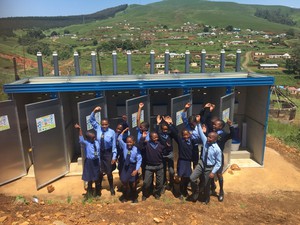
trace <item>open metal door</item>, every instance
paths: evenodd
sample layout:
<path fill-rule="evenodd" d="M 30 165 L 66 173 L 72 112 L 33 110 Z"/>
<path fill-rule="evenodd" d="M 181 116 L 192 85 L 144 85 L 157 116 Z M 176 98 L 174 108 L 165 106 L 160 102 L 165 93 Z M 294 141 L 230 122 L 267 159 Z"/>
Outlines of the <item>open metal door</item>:
<path fill-rule="evenodd" d="M 102 107 L 101 108 L 101 111 L 96 113 L 95 116 L 96 120 L 100 125 L 101 123 L 101 118 L 107 118 L 107 111 L 106 98 L 104 97 L 98 97 L 100 98 L 95 98 L 77 103 L 78 115 L 78 120 L 82 130 L 83 134 L 85 134 L 87 130 L 92 130 L 93 128 L 89 121 L 90 115 L 94 108 L 98 106 Z M 80 149 L 81 153 L 82 161 L 83 163 L 85 158 L 86 157 L 84 154 L 84 149 Z"/>
<path fill-rule="evenodd" d="M 0 171 L 1 169 L 0 178 L 0 185 L 4 184 L 19 178 L 27 174 L 24 155 L 21 134 L 19 126 L 19 120 L 16 107 L 14 101 L 4 101 L 0 103 L 0 142 L 2 146 L 0 150 L 1 157 L 0 162 Z"/>
<path fill-rule="evenodd" d="M 107 108 L 106 101 L 105 97 L 98 97 L 100 98 L 95 98 L 77 103 L 78 115 L 78 120 L 83 132 L 84 133 L 89 130 L 92 130 L 93 128 L 91 124 L 89 122 L 90 115 L 92 111 L 93 111 L 95 107 L 99 106 L 101 107 L 101 111 L 95 114 L 96 120 L 100 125 L 101 121 L 101 118 L 107 118 Z"/>
<path fill-rule="evenodd" d="M 230 94 L 224 96 L 220 98 L 220 113 L 219 117 L 225 122 L 229 119 L 232 121 L 233 121 L 234 111 L 234 105 L 235 97 L 234 93 L 230 93 Z M 229 167 L 231 155 L 231 140 L 230 140 L 226 142 L 223 152 L 224 156 L 224 163 L 223 172 Z"/>
<path fill-rule="evenodd" d="M 171 115 L 173 122 L 177 127 L 179 131 L 184 127 L 183 122 L 181 118 L 181 114 L 186 104 L 186 103 L 190 102 L 192 104 L 192 95 L 190 94 L 185 94 L 187 95 L 182 95 L 171 99 Z M 192 116 L 192 106 L 191 106 L 187 112 L 187 116 L 188 118 L 191 114 Z"/>
<path fill-rule="evenodd" d="M 37 189 L 42 187 L 63 176 L 69 172 L 69 166 L 67 156 L 66 140 L 64 127 L 62 107 L 59 99 L 54 99 L 25 105 L 28 126 L 29 130 L 31 146 L 33 155 L 33 162 Z"/>
<path fill-rule="evenodd" d="M 141 122 L 145 121 L 150 123 L 150 107 L 149 96 L 147 95 L 143 95 L 145 96 L 142 96 L 126 100 L 126 113 L 128 120 L 128 122 L 127 120 L 130 130 L 130 134 L 134 136 L 136 139 L 137 135 L 137 115 L 139 104 L 140 102 L 144 103 L 144 107 L 142 108 L 141 115 Z"/>
<path fill-rule="evenodd" d="M 171 115 L 173 122 L 173 124 L 177 127 L 179 134 L 184 127 L 184 126 L 183 122 L 181 118 L 181 114 L 186 104 L 186 103 L 190 102 L 192 104 L 192 95 L 190 94 L 185 94 L 187 95 L 182 95 L 171 99 Z M 178 145 L 174 143 L 176 141 L 173 141 L 174 161 L 175 162 L 177 162 L 178 158 Z M 192 116 L 192 106 L 191 106 L 187 112 L 187 116 L 188 118 L 191 114 Z"/>

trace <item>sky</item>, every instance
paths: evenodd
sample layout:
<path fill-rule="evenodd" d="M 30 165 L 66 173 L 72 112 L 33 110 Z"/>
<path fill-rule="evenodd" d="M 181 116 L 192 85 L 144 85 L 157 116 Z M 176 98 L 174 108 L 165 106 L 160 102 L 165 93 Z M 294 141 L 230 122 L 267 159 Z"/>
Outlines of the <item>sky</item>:
<path fill-rule="evenodd" d="M 108 8 L 113 7 L 124 4 L 137 4 L 144 5 L 155 2 L 157 2 L 160 0 L 0 0 L 0 17 L 12 17 L 35 16 L 60 16 L 77 15 L 88 14 L 92 13 Z M 213 0 L 216 1 L 220 1 L 233 2 L 245 4 L 253 4 L 276 5 L 283 5 L 300 9 L 300 0 Z"/>

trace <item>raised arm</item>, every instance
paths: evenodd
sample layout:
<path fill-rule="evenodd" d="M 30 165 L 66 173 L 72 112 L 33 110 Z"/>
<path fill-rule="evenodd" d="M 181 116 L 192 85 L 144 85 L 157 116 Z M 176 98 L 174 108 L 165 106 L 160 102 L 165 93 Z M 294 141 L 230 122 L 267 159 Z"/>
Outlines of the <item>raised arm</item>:
<path fill-rule="evenodd" d="M 186 103 L 185 107 L 184 108 L 182 114 L 181 112 L 181 117 L 183 122 L 185 126 L 186 127 L 190 126 L 188 125 L 188 121 L 186 113 L 189 108 L 191 107 L 191 103 Z"/>
<path fill-rule="evenodd" d="M 123 140 L 123 136 L 125 132 L 129 130 L 128 126 L 127 128 L 124 129 L 118 137 L 119 144 L 123 150 L 126 146 L 126 144 Z"/>
<path fill-rule="evenodd" d="M 96 121 L 95 114 L 96 112 L 100 112 L 101 111 L 101 107 L 100 106 L 96 106 L 98 107 L 95 107 L 90 116 L 89 122 L 90 122 L 94 129 L 95 130 L 97 130 L 100 126 L 98 122 Z"/>
<path fill-rule="evenodd" d="M 174 138 L 174 139 L 177 143 L 178 144 L 179 139 L 178 132 L 177 128 L 173 124 L 172 118 L 169 116 L 165 116 L 167 117 L 163 117 L 163 118 L 168 125 L 171 133 L 170 134 L 171 137 Z"/>
<path fill-rule="evenodd" d="M 140 102 L 142 103 L 139 103 L 139 105 L 137 115 L 137 126 L 140 127 L 140 123 L 142 123 L 140 121 L 141 117 L 141 113 L 143 106 L 144 108 L 144 103 Z"/>

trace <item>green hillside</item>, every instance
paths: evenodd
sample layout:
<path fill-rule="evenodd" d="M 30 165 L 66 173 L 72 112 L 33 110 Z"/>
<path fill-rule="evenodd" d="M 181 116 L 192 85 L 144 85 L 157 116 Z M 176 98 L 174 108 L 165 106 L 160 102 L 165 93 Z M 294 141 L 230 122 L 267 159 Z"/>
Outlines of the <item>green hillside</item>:
<path fill-rule="evenodd" d="M 119 43 L 128 41 L 132 48 L 124 47 L 119 47 L 118 62 L 119 74 L 126 74 L 126 59 L 123 50 L 139 50 L 138 55 L 133 55 L 134 73 L 146 73 L 150 70 L 145 66 L 149 58 L 149 50 L 154 49 L 157 55 L 163 54 L 166 49 L 174 52 L 181 53 L 188 49 L 193 53 L 191 59 L 194 63 L 200 60 L 194 57 L 204 48 L 209 54 L 219 54 L 221 49 L 225 47 L 226 53 L 234 53 L 239 48 L 244 53 L 257 50 L 266 52 L 283 53 L 290 52 L 290 43 L 297 43 L 299 39 L 297 36 L 300 32 L 300 10 L 287 7 L 276 6 L 247 5 L 228 2 L 212 2 L 204 0 L 165 0 L 160 2 L 144 5 L 130 5 L 124 10 L 115 7 L 113 16 L 105 19 L 99 17 L 99 13 L 91 14 L 88 18 L 94 18 L 91 22 L 86 21 L 82 25 L 82 16 L 78 16 L 73 22 L 71 16 L 66 20 L 74 25 L 68 26 L 53 26 L 48 30 L 49 21 L 39 24 L 45 37 L 40 39 L 33 39 L 28 43 L 21 45 L 20 38 L 26 37 L 30 23 L 25 23 L 27 28 L 14 30 L 15 37 L 0 37 L 0 55 L 7 63 L 14 56 L 20 57 L 19 62 L 25 62 L 24 58 L 31 60 L 32 64 L 26 67 L 22 64 L 18 64 L 20 76 L 36 75 L 37 68 L 33 62 L 36 61 L 36 51 L 41 51 L 40 46 L 47 48 L 48 55 L 43 53 L 44 70 L 46 75 L 50 75 L 52 68 L 52 52 L 57 51 L 60 56 L 65 56 L 60 62 L 60 68 L 63 75 L 74 74 L 73 62 L 73 51 L 80 52 L 82 74 L 89 74 L 91 65 L 90 58 L 90 52 L 99 49 L 101 56 L 101 61 L 103 74 L 112 74 L 111 55 L 112 48 L 104 48 L 103 45 L 108 45 L 115 41 Z M 290 26 L 272 22 L 254 15 L 257 9 L 278 10 L 283 14 L 287 14 L 292 19 L 297 22 L 294 26 Z M 272 40 L 263 38 L 261 33 L 254 34 L 248 29 L 276 34 L 280 34 L 292 29 L 296 32 L 296 37 L 286 38 L 276 47 L 272 46 Z M 203 32 L 206 27 L 217 29 L 217 35 L 213 37 L 199 37 L 199 33 Z M 184 65 L 182 58 L 170 61 L 171 69 L 178 69 L 182 71 Z M 225 28 L 229 25 L 243 30 L 239 34 L 241 39 L 236 38 L 236 34 L 227 34 Z M 4 67 L 0 65 L 0 74 L 14 73 L 8 66 Z M 246 43 L 238 46 L 225 44 L 233 41 L 242 40 Z M 284 67 L 285 61 L 267 60 L 266 63 L 280 63 L 280 67 Z M 251 46 L 248 42 L 250 38 L 257 39 L 257 44 Z M 139 42 L 147 42 L 147 44 L 137 48 Z M 234 63 L 234 58 L 227 65 L 231 66 L 230 71 Z M 213 40 L 213 45 L 202 44 Z M 216 60 L 211 60 L 209 64 L 217 64 Z M 206 72 L 217 71 L 209 67 Z M 252 67 L 256 67 L 257 62 L 252 62 Z M 57 33 L 56 37 L 50 36 L 53 32 Z M 194 68 L 192 72 L 197 72 L 200 68 Z M 64 35 L 67 29 L 69 35 Z M 28 51 L 30 47 L 34 50 Z"/>

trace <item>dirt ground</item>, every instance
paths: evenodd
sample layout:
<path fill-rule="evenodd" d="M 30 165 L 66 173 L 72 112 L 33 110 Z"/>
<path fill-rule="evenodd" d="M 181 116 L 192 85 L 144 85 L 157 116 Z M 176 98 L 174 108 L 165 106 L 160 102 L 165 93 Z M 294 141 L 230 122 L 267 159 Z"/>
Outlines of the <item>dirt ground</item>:
<path fill-rule="evenodd" d="M 46 187 L 36 191 L 34 178 L 25 177 L 0 187 L 0 224 L 55 224 L 59 225 L 68 224 L 156 224 L 261 224 L 300 224 L 300 153 L 295 149 L 286 146 L 274 138 L 268 136 L 265 157 L 265 165 L 261 168 L 243 168 L 238 171 L 228 171 L 224 172 L 225 188 L 225 201 L 220 203 L 214 195 L 208 205 L 204 205 L 199 202 L 194 203 L 177 199 L 169 190 L 158 201 L 152 197 L 141 203 L 141 192 L 139 196 L 139 204 L 133 204 L 129 202 L 121 203 L 118 199 L 122 194 L 118 191 L 116 196 L 111 196 L 107 190 L 103 190 L 101 198 L 83 202 L 84 189 L 80 176 L 70 176 L 62 178 L 52 183 L 55 190 L 49 194 Z M 114 182 L 119 185 L 117 177 Z"/>

